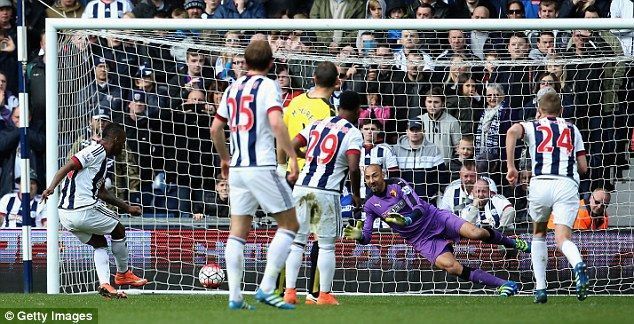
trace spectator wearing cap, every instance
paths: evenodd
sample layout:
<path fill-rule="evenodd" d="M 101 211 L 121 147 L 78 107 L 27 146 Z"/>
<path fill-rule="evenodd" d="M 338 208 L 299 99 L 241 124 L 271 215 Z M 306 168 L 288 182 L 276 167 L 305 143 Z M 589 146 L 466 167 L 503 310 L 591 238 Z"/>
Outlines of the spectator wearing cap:
<path fill-rule="evenodd" d="M 401 136 L 398 141 L 393 147 L 393 152 L 396 157 L 399 169 L 401 170 L 401 177 L 412 184 L 417 194 L 423 199 L 430 200 L 439 194 L 440 185 L 446 185 L 448 181 L 448 176 L 442 153 L 437 146 L 426 139 L 423 132 L 423 123 L 419 120 L 414 120 L 409 122 L 409 126 L 406 135 Z"/>
<path fill-rule="evenodd" d="M 118 197 L 127 201 L 132 200 L 127 193 L 139 192 L 140 187 L 138 163 L 135 155 L 131 153 L 128 146 L 118 155 L 112 159 L 108 158 L 105 187 Z M 112 123 L 112 113 L 109 107 L 99 106 L 92 112 L 88 126 L 82 129 L 82 133 L 73 144 L 67 156 L 67 160 L 70 160 L 76 153 L 89 146 L 100 141 L 102 137 L 102 130 L 107 126 Z"/>
<path fill-rule="evenodd" d="M 22 209 L 22 198 L 23 198 L 20 181 L 21 179 L 21 174 L 14 180 L 18 189 L 17 192 L 8 193 L 0 198 L 0 228 L 18 228 L 23 226 Z M 38 177 L 34 170 L 30 170 L 29 179 L 30 177 L 30 217 L 34 219 L 35 227 L 46 227 L 46 205 L 42 203 L 41 196 L 37 195 L 39 188 L 39 184 Z"/>
<path fill-rule="evenodd" d="M 187 13 L 189 18 L 195 19 L 200 18 L 204 12 L 206 5 L 204 1 L 202 0 L 186 0 L 183 5 L 183 9 L 185 9 Z"/>
<path fill-rule="evenodd" d="M 217 8 L 212 18 L 221 19 L 248 19 L 267 18 L 265 9 L 262 3 L 252 0 L 226 0 L 224 4 Z"/>
<path fill-rule="evenodd" d="M 162 108 L 169 108 L 169 98 L 166 86 L 158 86 L 155 80 L 154 70 L 142 64 L 139 68 L 133 78 L 134 82 L 134 89 L 143 91 L 146 95 L 146 101 L 151 110 L 154 108 L 159 110 Z M 150 113 L 150 117 L 154 117 L 154 115 Z"/>
<path fill-rule="evenodd" d="M 81 2 L 77 0 L 56 0 L 52 6 L 46 9 L 47 18 L 81 18 L 83 14 L 84 8 Z"/>
<path fill-rule="evenodd" d="M 20 131 L 18 127 L 20 122 L 20 105 L 17 99 L 11 103 L 10 108 L 12 109 L 11 122 L 8 127 L 0 130 L 0 168 L 2 171 L 0 174 L 0 196 L 13 191 L 18 188 L 15 185 L 15 180 L 21 173 L 22 168 L 24 167 L 21 156 Z M 37 178 L 42 183 L 46 180 L 42 177 L 45 173 L 44 154 L 46 146 L 45 134 L 37 126 L 28 131 L 28 141 L 30 153 L 30 165 L 41 178 Z"/>
<path fill-rule="evenodd" d="M 127 0 L 93 0 L 88 2 L 82 15 L 82 18 L 106 18 L 117 19 L 123 17 L 124 13 L 133 11 L 133 6 L 131 2 Z"/>
<path fill-rule="evenodd" d="M 109 62 L 104 57 L 94 56 L 93 58 L 95 78 L 96 80 L 95 85 L 96 89 L 94 90 L 99 94 L 95 97 L 97 101 L 93 103 L 93 106 L 102 105 L 100 106 L 109 107 L 115 111 L 115 115 L 121 111 L 123 107 L 122 94 L 122 90 L 120 86 L 113 83 L 109 73 L 111 69 Z"/>

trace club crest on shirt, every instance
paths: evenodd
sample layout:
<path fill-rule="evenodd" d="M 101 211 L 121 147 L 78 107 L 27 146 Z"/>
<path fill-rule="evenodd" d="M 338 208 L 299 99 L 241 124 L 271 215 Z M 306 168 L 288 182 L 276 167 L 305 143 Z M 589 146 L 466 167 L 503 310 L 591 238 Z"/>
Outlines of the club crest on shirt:
<path fill-rule="evenodd" d="M 397 193 L 396 190 L 392 189 L 393 190 L 390 190 L 389 194 L 393 197 L 397 197 Z"/>

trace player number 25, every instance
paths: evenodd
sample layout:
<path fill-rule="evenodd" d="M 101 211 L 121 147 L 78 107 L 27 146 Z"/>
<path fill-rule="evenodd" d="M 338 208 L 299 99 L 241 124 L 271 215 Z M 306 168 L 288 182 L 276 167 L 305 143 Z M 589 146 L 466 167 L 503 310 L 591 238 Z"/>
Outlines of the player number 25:
<path fill-rule="evenodd" d="M 317 159 L 317 164 L 326 164 L 330 162 L 334 156 L 337 150 L 338 144 L 338 137 L 334 134 L 329 134 L 320 141 L 319 142 L 320 134 L 317 130 L 313 130 L 310 134 L 309 146 L 306 152 L 306 160 L 309 164 L 313 160 L 315 152 L 316 147 L 319 146 L 320 153 Z"/>
<path fill-rule="evenodd" d="M 238 104 L 235 98 L 227 98 L 227 104 L 229 107 L 231 113 L 231 117 L 230 128 L 232 132 L 239 131 L 249 131 L 253 127 L 254 121 L 254 114 L 251 108 L 251 104 L 254 100 L 253 95 L 243 95 L 240 100 L 239 111 L 238 110 Z M 239 121 L 240 123 L 238 126 L 238 112 L 240 115 Z"/>
<path fill-rule="evenodd" d="M 553 152 L 553 147 L 552 142 L 553 136 L 553 132 L 551 128 L 547 126 L 540 125 L 536 129 L 544 133 L 544 138 L 541 142 L 536 149 L 538 153 L 549 153 Z M 573 153 L 573 146 L 571 138 L 570 129 L 565 128 L 558 137 L 555 144 L 558 148 L 562 148 L 567 150 L 567 154 L 570 155 Z"/>

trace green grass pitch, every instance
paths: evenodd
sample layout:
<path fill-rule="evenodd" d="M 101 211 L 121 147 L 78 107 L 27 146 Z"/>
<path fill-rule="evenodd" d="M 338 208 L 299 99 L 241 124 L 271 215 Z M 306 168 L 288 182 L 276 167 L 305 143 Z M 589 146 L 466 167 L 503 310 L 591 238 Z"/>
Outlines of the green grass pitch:
<path fill-rule="evenodd" d="M 339 296 L 340 307 L 324 307 L 301 305 L 294 311 L 282 311 L 254 302 L 253 296 L 246 296 L 247 301 L 252 302 L 258 308 L 254 311 L 232 311 L 227 309 L 227 295 L 136 295 L 120 300 L 105 300 L 97 295 L 61 295 L 53 296 L 42 294 L 0 294 L 0 307 L 28 307 L 99 308 L 99 323 L 167 323 L 171 324 L 218 323 L 275 323 L 279 324 L 314 323 L 448 323 L 456 324 L 471 323 L 631 323 L 634 300 L 632 296 L 618 297 L 590 296 L 585 302 L 578 302 L 574 296 L 550 296 L 547 305 L 534 305 L 530 296 L 517 296 L 509 298 L 490 296 L 483 297 L 437 296 L 388 296 Z"/>

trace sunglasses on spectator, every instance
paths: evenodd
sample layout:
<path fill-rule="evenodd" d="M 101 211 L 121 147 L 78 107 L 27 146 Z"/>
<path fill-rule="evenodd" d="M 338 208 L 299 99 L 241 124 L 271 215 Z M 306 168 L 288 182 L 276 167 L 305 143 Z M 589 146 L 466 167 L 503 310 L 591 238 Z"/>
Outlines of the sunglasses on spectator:
<path fill-rule="evenodd" d="M 520 15 L 524 13 L 523 10 L 508 10 L 507 13 L 510 14 L 520 14 Z"/>

